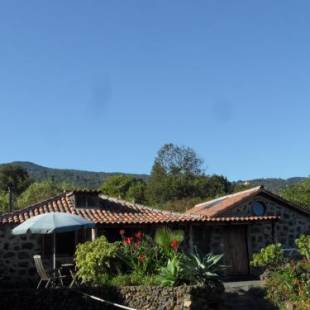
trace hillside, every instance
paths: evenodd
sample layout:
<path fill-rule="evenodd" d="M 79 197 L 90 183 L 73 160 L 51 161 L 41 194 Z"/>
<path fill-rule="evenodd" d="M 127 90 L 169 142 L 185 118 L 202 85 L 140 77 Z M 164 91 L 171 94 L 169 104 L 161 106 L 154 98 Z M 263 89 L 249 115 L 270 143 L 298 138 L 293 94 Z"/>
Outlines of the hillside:
<path fill-rule="evenodd" d="M 58 169 L 41 166 L 31 162 L 16 161 L 9 164 L 13 164 L 21 166 L 27 170 L 32 179 L 39 181 L 46 179 L 51 179 L 57 182 L 68 182 L 73 184 L 79 188 L 97 188 L 104 180 L 110 176 L 124 174 L 124 173 L 115 172 L 110 173 L 102 172 L 96 172 L 80 170 L 68 169 Z M 145 179 L 147 178 L 147 175 L 134 174 L 129 174 L 125 173 L 127 175 L 130 175 Z M 0 164 L 0 166 L 3 165 L 5 164 Z"/>
<path fill-rule="evenodd" d="M 255 179 L 244 181 L 238 181 L 237 183 L 249 184 L 254 186 L 263 185 L 266 189 L 276 193 L 279 193 L 280 190 L 292 185 L 303 181 L 307 178 L 303 177 L 293 177 L 291 178 L 286 179 L 276 178 L 271 178 Z"/>
<path fill-rule="evenodd" d="M 97 172 L 80 170 L 68 169 L 58 169 L 45 167 L 31 162 L 16 161 L 9 164 L 14 164 L 19 165 L 25 168 L 34 180 L 39 181 L 46 179 L 51 179 L 57 182 L 66 182 L 73 183 L 76 187 L 83 188 L 97 188 L 106 178 L 110 176 L 123 174 L 135 176 L 146 180 L 149 176 L 145 174 L 132 174 L 116 172 L 106 173 L 108 172 Z M 267 189 L 277 193 L 282 189 L 290 185 L 295 184 L 304 180 L 304 177 L 294 177 L 286 179 L 276 178 L 271 178 L 257 179 L 242 181 L 242 180 L 235 182 L 241 184 L 250 184 L 254 186 L 263 185 Z"/>

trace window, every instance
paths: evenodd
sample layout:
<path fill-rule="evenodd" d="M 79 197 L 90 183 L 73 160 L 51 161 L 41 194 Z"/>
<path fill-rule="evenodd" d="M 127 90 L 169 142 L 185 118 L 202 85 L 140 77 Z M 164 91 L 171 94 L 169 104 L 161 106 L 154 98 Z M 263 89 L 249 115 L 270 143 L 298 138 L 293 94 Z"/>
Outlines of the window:
<path fill-rule="evenodd" d="M 264 215 L 266 211 L 266 207 L 265 204 L 259 201 L 254 201 L 252 204 L 252 211 L 254 214 L 254 215 L 258 216 L 262 216 Z"/>

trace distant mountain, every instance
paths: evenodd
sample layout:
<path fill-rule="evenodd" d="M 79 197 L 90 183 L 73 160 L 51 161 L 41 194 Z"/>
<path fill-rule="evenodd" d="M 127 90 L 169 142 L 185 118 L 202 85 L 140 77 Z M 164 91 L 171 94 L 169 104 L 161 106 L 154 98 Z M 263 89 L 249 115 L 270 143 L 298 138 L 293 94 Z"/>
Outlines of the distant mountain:
<path fill-rule="evenodd" d="M 31 162 L 16 161 L 8 164 L 13 164 L 21 166 L 27 170 L 32 179 L 36 181 L 41 181 L 47 179 L 51 179 L 57 182 L 69 182 L 73 184 L 78 188 L 96 188 L 107 178 L 114 175 L 119 175 L 124 174 L 134 176 L 140 178 L 145 179 L 149 176 L 142 174 L 133 174 L 114 172 L 109 173 L 103 172 L 96 172 L 80 170 L 68 169 L 58 169 L 41 166 Z M 0 164 L 0 168 L 3 164 Z"/>
<path fill-rule="evenodd" d="M 47 179 L 51 179 L 57 182 L 68 182 L 73 183 L 76 187 L 81 188 L 96 188 L 107 178 L 114 175 L 122 175 L 120 174 L 131 175 L 146 180 L 149 176 L 145 174 L 132 174 L 116 172 L 106 173 L 108 172 L 97 172 L 80 170 L 68 169 L 58 169 L 41 166 L 31 162 L 16 161 L 9 164 L 14 164 L 19 165 L 25 168 L 33 179 L 37 181 L 41 181 Z M 290 185 L 298 183 L 303 181 L 307 178 L 301 177 L 293 177 L 288 179 L 274 178 L 254 179 L 245 181 L 241 180 L 236 182 L 238 184 L 249 184 L 255 186 L 260 185 L 264 185 L 265 188 L 276 193 L 277 193 L 282 189 Z"/>
<path fill-rule="evenodd" d="M 286 179 L 276 178 L 271 178 L 255 179 L 244 181 L 239 181 L 236 183 L 245 184 L 249 184 L 254 186 L 263 185 L 266 189 L 271 191 L 277 193 L 281 190 L 289 186 L 294 184 L 299 183 L 307 179 L 308 178 L 302 177 L 294 177 Z"/>

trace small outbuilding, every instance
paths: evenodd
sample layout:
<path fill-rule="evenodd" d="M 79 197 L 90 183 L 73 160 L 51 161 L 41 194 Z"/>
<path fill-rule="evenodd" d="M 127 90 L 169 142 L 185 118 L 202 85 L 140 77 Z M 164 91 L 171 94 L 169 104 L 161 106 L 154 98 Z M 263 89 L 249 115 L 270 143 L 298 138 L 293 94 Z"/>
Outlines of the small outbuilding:
<path fill-rule="evenodd" d="M 201 203 L 186 212 L 186 214 L 203 216 L 207 220 L 216 220 L 220 221 L 225 219 L 227 223 L 214 226 L 206 224 L 200 227 L 201 231 L 196 230 L 194 239 L 197 240 L 198 247 L 202 249 L 206 252 L 211 252 L 224 253 L 225 264 L 229 267 L 228 273 L 233 277 L 246 276 L 256 272 L 251 270 L 249 262 L 253 253 L 258 252 L 262 248 L 271 243 L 280 242 L 287 250 L 295 247 L 295 240 L 302 234 L 310 234 L 310 210 L 306 208 L 295 205 L 275 194 L 266 190 L 261 185 L 254 188 Z"/>

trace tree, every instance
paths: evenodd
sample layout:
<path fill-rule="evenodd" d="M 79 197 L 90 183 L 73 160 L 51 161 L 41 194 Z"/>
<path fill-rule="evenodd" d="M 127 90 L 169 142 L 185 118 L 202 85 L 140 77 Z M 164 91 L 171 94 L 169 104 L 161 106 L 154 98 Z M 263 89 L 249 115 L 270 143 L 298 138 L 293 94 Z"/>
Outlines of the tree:
<path fill-rule="evenodd" d="M 145 203 L 145 193 L 146 183 L 141 179 L 132 176 L 120 175 L 117 176 L 113 176 L 109 177 L 106 181 L 104 181 L 100 189 L 106 195 L 140 203 Z"/>
<path fill-rule="evenodd" d="M 177 175 L 182 175 L 193 176 L 202 175 L 203 171 L 202 167 L 203 161 L 196 153 L 192 148 L 183 146 L 179 146 L 169 143 L 171 144 L 166 144 L 159 150 L 156 158 L 155 159 L 154 165 L 158 165 L 164 170 L 166 174 Z"/>
<path fill-rule="evenodd" d="M 162 204 L 168 201 L 177 200 L 187 197 L 192 197 L 197 196 L 195 182 L 198 177 L 203 176 L 203 171 L 202 167 L 203 161 L 198 156 L 193 149 L 188 147 L 173 145 L 175 144 L 165 144 L 158 152 L 153 165 L 147 189 L 147 195 L 148 201 L 152 204 Z"/>
<path fill-rule="evenodd" d="M 166 144 L 159 150 L 155 159 L 147 186 L 146 194 L 148 202 L 152 205 L 156 205 L 163 208 L 180 211 L 184 211 L 189 208 L 193 207 L 195 203 L 213 198 L 230 193 L 233 189 L 232 183 L 227 180 L 224 176 L 214 175 L 209 176 L 204 174 L 203 166 L 203 160 L 199 158 L 195 151 L 188 147 L 178 146 L 171 144 Z"/>
<path fill-rule="evenodd" d="M 12 165 L 8 164 L 9 165 L 3 165 L 0 169 L 0 191 L 7 192 L 9 187 L 16 195 L 22 194 L 21 193 L 31 184 L 31 180 L 29 176 L 29 175 L 25 169 L 21 167 L 16 165 Z"/>
<path fill-rule="evenodd" d="M 304 181 L 293 185 L 291 185 L 281 191 L 280 194 L 282 196 L 293 203 L 310 208 L 310 178 L 309 178 Z"/>
<path fill-rule="evenodd" d="M 49 180 L 44 181 L 32 183 L 18 198 L 17 201 L 17 208 L 20 209 L 26 207 L 44 200 L 56 195 L 60 193 L 64 190 L 64 188 L 61 184 L 57 184 Z"/>
<path fill-rule="evenodd" d="M 201 176 L 198 176 L 194 178 L 193 183 L 193 189 L 194 197 L 198 197 L 206 199 L 210 199 L 227 194 L 231 192 L 233 188 L 232 183 L 228 181 L 229 180 L 225 177 L 220 175 L 205 175 Z"/>
<path fill-rule="evenodd" d="M 0 214 L 3 213 L 8 212 L 9 205 L 8 201 L 9 201 L 8 193 L 2 191 L 1 193 L 0 191 Z"/>

